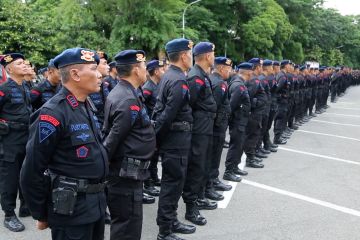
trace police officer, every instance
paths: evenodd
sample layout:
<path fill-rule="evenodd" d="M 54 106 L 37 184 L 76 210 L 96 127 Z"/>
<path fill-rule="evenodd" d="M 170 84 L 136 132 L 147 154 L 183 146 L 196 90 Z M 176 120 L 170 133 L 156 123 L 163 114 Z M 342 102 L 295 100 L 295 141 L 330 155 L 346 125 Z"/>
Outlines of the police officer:
<path fill-rule="evenodd" d="M 105 113 L 104 130 L 105 136 L 104 145 L 108 152 L 110 165 L 108 191 L 108 205 L 111 217 L 111 222 L 110 239 L 113 240 L 121 238 L 126 239 L 141 239 L 142 223 L 143 216 L 142 207 L 142 197 L 143 181 L 148 177 L 148 173 L 147 169 L 155 149 L 155 133 L 145 106 L 139 98 L 137 90 L 146 80 L 145 52 L 141 50 L 125 50 L 118 53 L 115 57 L 117 71 L 120 78 L 118 83 L 108 96 L 105 106 Z"/>
<path fill-rule="evenodd" d="M 244 176 L 247 175 L 247 172 L 238 168 L 238 166 L 241 162 L 241 159 L 243 152 L 244 143 L 246 135 L 246 132 L 245 132 L 249 117 L 251 108 L 250 98 L 245 82 L 249 81 L 252 76 L 252 71 L 254 67 L 252 63 L 245 63 L 238 64 L 238 74 L 233 75 L 230 82 L 229 87 L 229 100 L 230 104 L 231 114 L 229 121 L 229 129 L 230 139 L 228 152 L 226 157 L 225 168 L 226 166 L 225 172 L 223 178 L 225 180 L 237 182 L 241 182 L 241 177 L 235 175 L 240 175 Z"/>
<path fill-rule="evenodd" d="M 109 67 L 109 75 L 104 78 L 104 82 L 107 82 L 108 84 L 108 90 L 110 91 L 115 87 L 118 82 L 117 76 L 116 63 L 115 61 L 108 63 Z"/>
<path fill-rule="evenodd" d="M 142 91 L 145 101 L 145 105 L 147 109 L 149 116 L 152 116 L 158 94 L 159 88 L 158 88 L 161 78 L 164 73 L 164 62 L 160 60 L 153 60 L 146 64 L 148 65 L 146 66 L 149 76 L 149 78 L 142 87 Z M 150 195 L 155 196 L 159 196 L 160 191 L 155 188 L 155 185 L 160 185 L 160 180 L 158 176 L 158 170 L 157 166 L 159 157 L 158 151 L 155 151 L 150 163 L 149 170 L 150 174 L 150 178 L 144 182 L 144 192 Z"/>
<path fill-rule="evenodd" d="M 185 218 L 193 223 L 197 225 L 206 225 L 206 219 L 200 215 L 198 210 L 206 209 L 212 210 L 217 208 L 217 202 L 211 202 L 205 198 L 205 188 L 209 177 L 211 144 L 213 131 L 214 121 L 216 114 L 217 107 L 213 96 L 211 83 L 208 75 L 214 64 L 214 53 L 215 45 L 209 42 L 199 42 L 194 48 L 193 52 L 195 60 L 195 64 L 191 69 L 188 75 L 188 81 L 190 93 L 190 104 L 192 108 L 192 113 L 194 120 L 192 132 L 191 147 L 186 180 L 184 185 L 183 198 L 186 205 L 186 213 Z"/>
<path fill-rule="evenodd" d="M 336 68 L 334 73 L 331 76 L 330 84 L 331 100 L 332 103 L 336 102 L 336 98 L 338 85 L 338 82 L 340 82 L 341 75 L 340 74 L 340 68 Z"/>
<path fill-rule="evenodd" d="M 101 79 L 97 67 L 99 58 L 94 51 L 81 48 L 73 48 L 64 51 L 54 59 L 54 66 L 59 68 L 63 88 L 56 95 L 43 105 L 41 109 L 34 114 L 31 119 L 30 135 L 27 147 L 27 153 L 21 173 L 21 186 L 33 218 L 37 221 L 37 228 L 41 230 L 51 227 L 52 239 L 57 240 L 70 239 L 89 240 L 101 240 L 104 236 L 104 219 L 106 204 L 104 191 L 105 185 L 104 181 L 108 171 L 108 161 L 106 151 L 102 145 L 97 121 L 86 99 L 89 94 L 100 90 Z"/>
<path fill-rule="evenodd" d="M 269 132 L 273 124 L 274 120 L 277 110 L 277 96 L 276 90 L 277 84 L 275 76 L 280 70 L 280 63 L 277 61 L 265 60 L 263 63 L 263 73 L 265 74 L 269 87 L 270 90 L 269 109 L 267 125 L 265 126 L 263 138 L 262 140 L 264 145 L 262 149 L 267 150 L 267 153 L 272 152 L 277 152 L 277 149 L 278 145 L 274 144 L 270 139 L 270 134 Z"/>
<path fill-rule="evenodd" d="M 267 132 L 267 128 L 268 124 L 271 105 L 271 92 L 269 80 L 271 80 L 271 75 L 270 69 L 272 69 L 273 61 L 267 59 L 263 61 L 262 66 L 262 71 L 258 77 L 264 89 L 266 97 L 266 106 L 264 112 L 263 110 L 261 125 L 261 129 L 260 136 L 257 143 L 256 150 L 256 156 L 262 158 L 266 158 L 267 156 L 271 151 L 269 150 L 270 146 L 267 146 L 268 149 L 262 148 L 262 143 L 264 143 L 264 147 L 266 144 L 271 145 L 267 142 L 271 139 L 264 139 Z"/>
<path fill-rule="evenodd" d="M 230 114 L 230 106 L 228 96 L 228 85 L 226 81 L 230 76 L 232 69 L 232 60 L 228 58 L 224 57 L 215 57 L 215 64 L 213 73 L 209 77 L 211 82 L 213 93 L 214 98 L 217 106 L 217 110 L 216 117 L 214 123 L 213 135 L 212 144 L 212 148 L 210 158 L 211 165 L 210 170 L 210 175 L 206 189 L 205 196 L 210 199 L 217 201 L 225 199 L 220 193 L 216 192 L 217 189 L 223 191 L 231 189 L 231 185 L 226 185 L 220 182 L 218 178 L 219 174 L 219 169 L 222 152 L 225 139 L 226 130 L 228 126 L 228 121 Z"/>
<path fill-rule="evenodd" d="M 278 102 L 278 111 L 275 118 L 274 127 L 274 143 L 277 144 L 286 144 L 287 142 L 283 137 L 283 133 L 286 128 L 287 122 L 288 105 L 289 89 L 289 83 L 287 77 L 287 72 L 290 68 L 291 62 L 290 60 L 284 60 L 280 63 L 281 67 L 281 71 L 276 75 L 277 88 L 276 86 L 276 92 L 278 95 L 277 104 Z"/>
<path fill-rule="evenodd" d="M 180 38 L 169 41 L 165 47 L 166 52 L 170 62 L 168 69 L 162 77 L 159 88 L 159 93 L 152 117 L 155 122 L 155 128 L 160 156 L 161 156 L 162 171 L 161 186 L 157 217 L 157 224 L 159 228 L 158 240 L 182 240 L 173 233 L 183 233 L 187 234 L 194 233 L 196 229 L 194 226 L 183 224 L 177 218 L 177 210 L 178 204 L 183 188 L 185 180 L 191 141 L 191 131 L 193 120 L 192 111 L 189 103 L 190 95 L 185 73 L 189 70 L 192 65 L 192 50 L 193 42 L 187 39 Z"/>
<path fill-rule="evenodd" d="M 25 155 L 25 148 L 28 137 L 28 128 L 31 111 L 31 107 L 28 94 L 23 84 L 24 75 L 27 73 L 27 67 L 24 62 L 24 55 L 17 53 L 11 53 L 5 55 L 1 61 L 1 64 L 5 69 L 9 77 L 6 82 L 0 85 L 0 170 L 1 174 L 0 178 L 1 184 L 0 188 L 1 194 L 1 206 L 5 214 L 4 226 L 11 231 L 16 232 L 22 231 L 26 228 L 18 219 L 14 211 L 16 207 L 16 200 L 19 187 L 19 177 L 20 171 Z M 22 198 L 20 189 L 19 196 L 21 201 L 20 204 L 19 217 L 29 216 L 29 212 Z"/>
<path fill-rule="evenodd" d="M 244 147 L 244 150 L 247 156 L 246 162 L 246 166 L 254 168 L 262 168 L 265 166 L 259 162 L 262 162 L 255 157 L 256 151 L 256 146 L 260 137 L 261 132 L 261 128 L 262 116 L 266 108 L 268 102 L 268 98 L 262 85 L 260 80 L 258 78 L 262 68 L 262 60 L 259 58 L 252 58 L 249 62 L 254 64 L 253 74 L 250 80 L 245 83 L 247 87 L 251 103 L 251 112 L 246 129 L 246 135 Z"/>
<path fill-rule="evenodd" d="M 100 73 L 102 78 L 102 82 L 100 87 L 100 91 L 98 92 L 93 93 L 89 95 L 91 104 L 91 101 L 96 109 L 95 113 L 101 128 L 103 124 L 104 120 L 104 108 L 106 99 L 109 93 L 109 88 L 108 90 L 109 83 L 105 81 L 104 80 L 105 77 L 109 75 L 109 67 L 107 63 L 108 58 L 107 54 L 101 51 L 97 51 L 97 53 L 100 59 L 100 61 L 98 65 L 98 70 Z"/>
<path fill-rule="evenodd" d="M 32 88 L 30 93 L 31 101 L 32 105 L 34 109 L 35 110 L 39 109 L 42 105 L 55 95 L 59 90 L 61 86 L 60 81 L 60 76 L 59 71 L 54 65 L 54 61 L 52 58 L 49 62 L 48 67 L 48 76 L 45 80 L 34 87 Z"/>

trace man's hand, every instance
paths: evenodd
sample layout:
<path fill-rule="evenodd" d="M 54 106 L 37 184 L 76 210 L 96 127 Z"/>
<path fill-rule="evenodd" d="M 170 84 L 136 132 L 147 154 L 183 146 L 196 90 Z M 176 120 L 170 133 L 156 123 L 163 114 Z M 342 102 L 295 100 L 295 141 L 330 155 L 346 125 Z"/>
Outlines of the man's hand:
<path fill-rule="evenodd" d="M 46 229 L 47 227 L 48 229 L 48 222 L 37 221 L 36 225 L 37 229 L 42 230 Z"/>

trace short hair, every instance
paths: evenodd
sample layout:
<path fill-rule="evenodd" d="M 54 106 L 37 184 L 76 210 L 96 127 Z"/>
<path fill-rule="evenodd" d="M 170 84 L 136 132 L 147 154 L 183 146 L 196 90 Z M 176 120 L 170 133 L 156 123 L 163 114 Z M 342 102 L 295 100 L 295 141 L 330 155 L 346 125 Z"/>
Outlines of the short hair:
<path fill-rule="evenodd" d="M 70 78 L 70 69 L 77 69 L 81 70 L 83 68 L 83 64 L 74 64 L 76 65 L 71 65 L 60 68 L 59 71 L 62 84 L 64 84 L 68 82 Z"/>
<path fill-rule="evenodd" d="M 153 68 L 149 70 L 148 71 L 148 72 L 150 76 L 154 76 L 155 74 L 155 70 L 156 72 L 157 68 Z"/>
<path fill-rule="evenodd" d="M 179 51 L 181 52 L 172 52 L 167 54 L 168 58 L 170 62 L 178 62 L 182 53 L 184 53 L 184 51 Z"/>
<path fill-rule="evenodd" d="M 137 67 L 137 64 L 129 64 L 125 65 L 116 65 L 116 69 L 118 73 L 118 76 L 121 77 L 129 77 L 131 74 L 131 72 L 136 65 Z"/>
<path fill-rule="evenodd" d="M 208 53 L 205 53 L 201 54 L 194 56 L 195 61 L 200 61 L 204 60 L 204 59 Z"/>

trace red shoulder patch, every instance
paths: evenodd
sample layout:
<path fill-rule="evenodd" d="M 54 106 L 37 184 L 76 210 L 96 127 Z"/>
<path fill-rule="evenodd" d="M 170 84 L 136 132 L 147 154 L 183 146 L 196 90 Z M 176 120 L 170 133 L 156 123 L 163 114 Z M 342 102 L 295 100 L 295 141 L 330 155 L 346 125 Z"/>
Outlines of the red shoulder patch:
<path fill-rule="evenodd" d="M 0 91 L 0 97 L 6 96 L 4 95 L 6 94 L 2 91 Z"/>
<path fill-rule="evenodd" d="M 143 94 L 146 95 L 151 95 L 153 93 L 151 91 L 147 90 L 143 90 Z"/>
<path fill-rule="evenodd" d="M 245 86 L 240 86 L 240 90 L 243 91 L 247 90 L 246 89 Z"/>
<path fill-rule="evenodd" d="M 255 82 L 257 84 L 261 83 L 260 82 L 260 80 L 256 79 Z"/>
<path fill-rule="evenodd" d="M 54 117 L 49 115 L 40 115 L 40 120 L 42 121 L 46 121 L 50 123 L 55 126 L 57 126 L 61 123 Z"/>
<path fill-rule="evenodd" d="M 182 89 L 187 90 L 189 90 L 188 86 L 185 84 L 183 84 L 182 87 Z"/>
<path fill-rule="evenodd" d="M 221 86 L 222 91 L 224 91 L 225 92 L 227 88 L 226 84 L 222 83 Z"/>
<path fill-rule="evenodd" d="M 199 79 L 195 79 L 195 82 L 200 85 L 203 86 L 205 83 L 203 80 Z"/>
<path fill-rule="evenodd" d="M 34 89 L 33 90 L 32 88 L 31 93 L 36 95 L 40 95 L 40 92 Z"/>
<path fill-rule="evenodd" d="M 130 108 L 132 111 L 138 111 L 139 112 L 140 111 L 140 107 L 136 105 L 131 105 Z"/>

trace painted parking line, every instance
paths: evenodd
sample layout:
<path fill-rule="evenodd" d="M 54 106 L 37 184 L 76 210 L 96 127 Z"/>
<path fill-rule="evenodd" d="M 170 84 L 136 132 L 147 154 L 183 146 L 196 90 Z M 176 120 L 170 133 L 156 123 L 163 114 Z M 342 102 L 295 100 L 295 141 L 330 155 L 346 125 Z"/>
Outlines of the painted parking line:
<path fill-rule="evenodd" d="M 349 124 L 334 122 L 328 121 L 318 120 L 312 119 L 311 122 L 315 122 L 324 123 L 336 125 L 346 126 L 353 127 L 360 127 L 360 125 L 356 124 Z"/>
<path fill-rule="evenodd" d="M 283 195 L 300 200 L 304 201 L 324 207 L 338 211 L 344 213 L 355 216 L 360 217 L 360 211 L 345 207 L 338 205 L 325 201 L 324 201 L 310 197 L 296 193 L 284 190 L 266 185 L 248 180 L 243 180 L 242 183 L 248 185 L 269 191 Z"/>
<path fill-rule="evenodd" d="M 235 191 L 236 187 L 238 184 L 237 182 L 233 182 L 229 181 L 230 182 L 225 183 L 232 186 L 232 189 L 229 191 L 227 191 L 223 192 L 224 199 L 222 201 L 218 201 L 217 204 L 218 204 L 218 208 L 222 208 L 223 209 L 227 207 L 231 199 L 233 194 Z"/>
<path fill-rule="evenodd" d="M 355 110 L 360 111 L 360 108 L 356 108 L 342 107 L 331 106 L 331 109 L 336 109 L 351 110 Z"/>
<path fill-rule="evenodd" d="M 302 130 L 297 130 L 296 132 L 308 133 L 310 134 L 321 135 L 326 136 L 339 138 L 344 139 L 360 142 L 360 139 L 354 138 L 343 136 L 338 135 L 330 134 L 323 133 L 310 131 Z"/>
<path fill-rule="evenodd" d="M 346 114 L 332 113 L 325 112 L 321 114 L 331 115 L 342 116 L 347 117 L 351 117 L 360 118 L 360 115 L 356 115 Z"/>
<path fill-rule="evenodd" d="M 302 151 L 292 149 L 284 147 L 279 146 L 278 149 L 291 152 L 307 155 L 316 157 L 320 158 L 325 159 L 336 161 L 360 166 L 360 162 L 357 162 L 349 160 L 333 157 L 328 156 L 324 155 L 318 154 Z"/>

